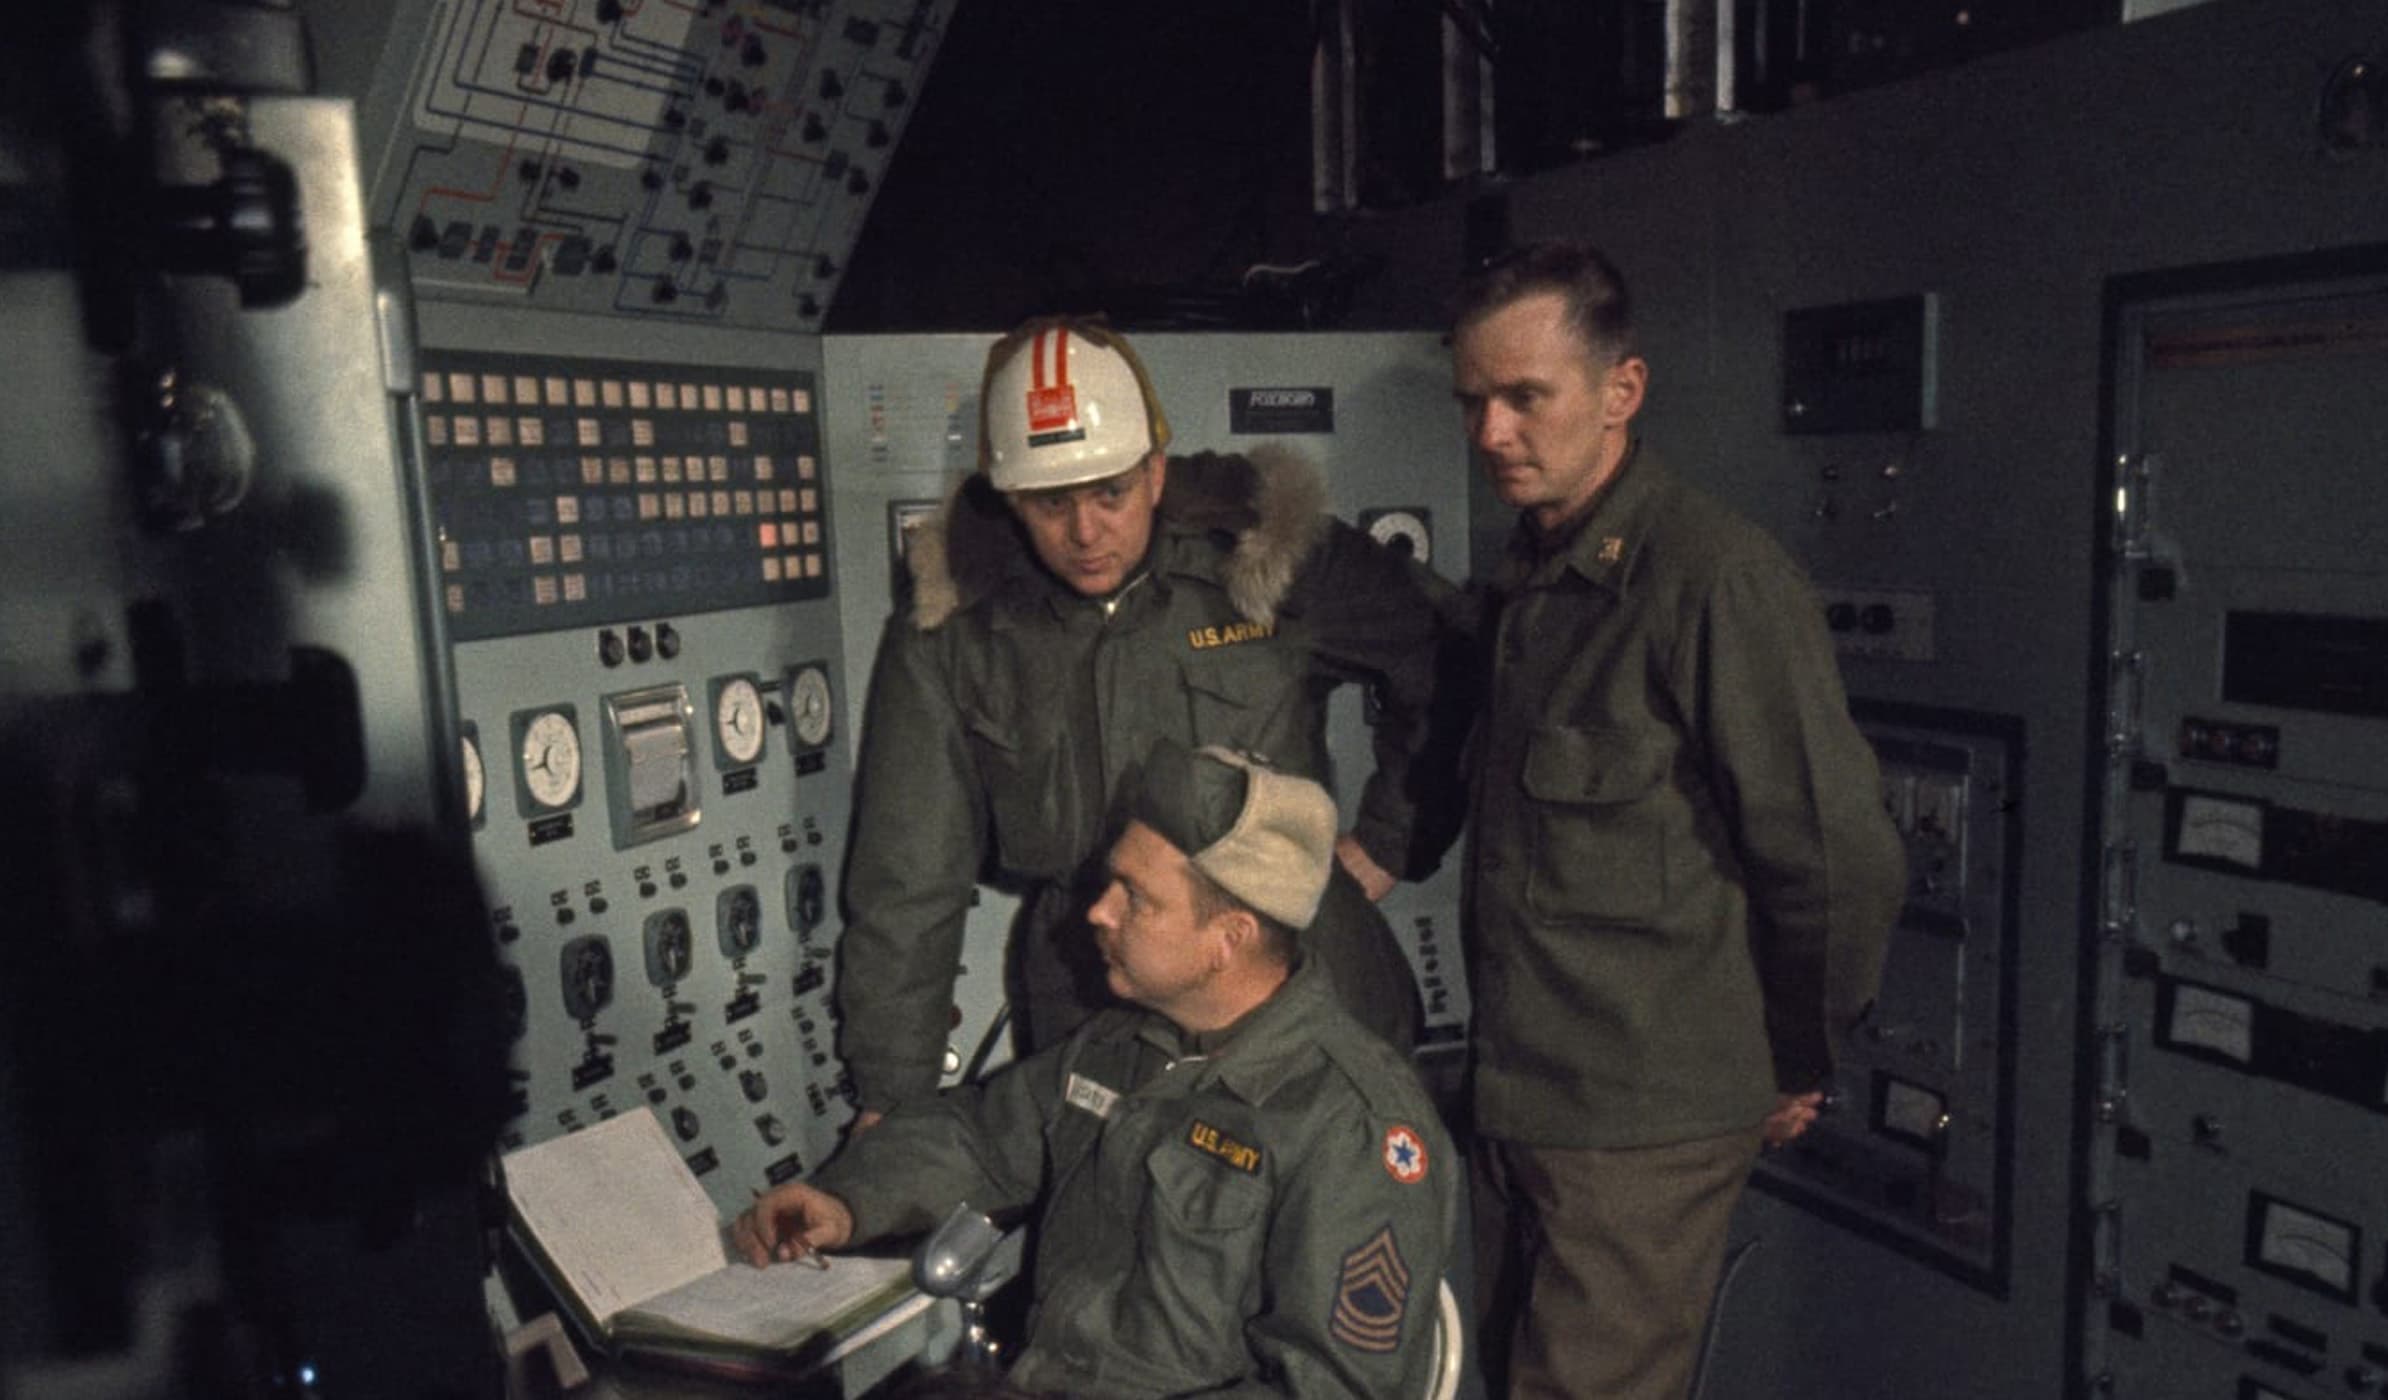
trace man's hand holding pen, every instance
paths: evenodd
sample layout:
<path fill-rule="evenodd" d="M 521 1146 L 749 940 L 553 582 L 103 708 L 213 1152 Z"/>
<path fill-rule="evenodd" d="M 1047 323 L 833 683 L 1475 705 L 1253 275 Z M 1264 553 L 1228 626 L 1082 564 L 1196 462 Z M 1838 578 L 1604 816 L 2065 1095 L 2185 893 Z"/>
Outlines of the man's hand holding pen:
<path fill-rule="evenodd" d="M 775 1262 L 801 1262 L 822 1270 L 829 1266 L 823 1251 L 839 1249 L 850 1241 L 854 1229 L 851 1212 L 840 1198 L 801 1182 L 789 1182 L 764 1193 L 735 1221 L 730 1235 L 733 1248 L 748 1263 L 759 1268 Z"/>

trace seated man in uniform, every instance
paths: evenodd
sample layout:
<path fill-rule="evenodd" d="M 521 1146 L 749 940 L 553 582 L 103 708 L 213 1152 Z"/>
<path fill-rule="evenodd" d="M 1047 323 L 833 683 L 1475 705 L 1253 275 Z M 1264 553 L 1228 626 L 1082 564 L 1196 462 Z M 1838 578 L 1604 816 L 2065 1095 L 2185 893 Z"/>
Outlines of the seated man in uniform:
<path fill-rule="evenodd" d="M 1089 915 L 1113 992 L 1132 1004 L 1102 1012 L 1064 1041 L 977 1084 L 898 1108 L 807 1182 L 770 1191 L 734 1225 L 735 1247 L 757 1266 L 932 1227 L 959 1201 L 996 1213 L 1039 1203 L 1034 1306 L 1012 1382 L 1027 1389 L 1132 1397 L 1233 1389 L 1265 1394 L 1372 1396 L 1424 1394 L 1456 1204 L 1455 1154 L 1408 1062 L 1344 1011 L 1294 935 L 1315 916 L 1335 858 L 1336 808 L 1323 788 L 1228 751 L 1160 743 L 1139 774 L 1124 831 L 1108 851 L 1109 882 Z"/>

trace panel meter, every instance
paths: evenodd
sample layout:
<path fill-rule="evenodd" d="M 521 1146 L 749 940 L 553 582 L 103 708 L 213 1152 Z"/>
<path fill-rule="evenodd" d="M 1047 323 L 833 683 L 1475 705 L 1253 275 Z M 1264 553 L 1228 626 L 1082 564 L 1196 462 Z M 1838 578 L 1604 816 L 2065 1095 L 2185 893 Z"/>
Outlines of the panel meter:
<path fill-rule="evenodd" d="M 2248 998 L 2221 989 L 2185 981 L 2169 981 L 2160 985 L 2154 1041 L 2156 1045 L 2244 1069 L 2253 1063 L 2256 1013 L 2255 1004 Z"/>
<path fill-rule="evenodd" d="M 2169 805 L 2168 859 L 2231 873 L 2261 872 L 2265 866 L 2266 810 L 2263 802 L 2230 794 L 2181 790 L 2172 795 Z"/>
<path fill-rule="evenodd" d="M 518 804 L 524 816 L 533 818 L 575 807 L 580 801 L 582 756 L 575 708 L 568 705 L 516 712 L 511 721 L 515 755 Z"/>
<path fill-rule="evenodd" d="M 674 683 L 605 698 L 605 755 L 613 833 L 617 848 L 625 848 L 695 827 L 701 817 L 693 776 L 693 709 L 686 686 Z"/>
<path fill-rule="evenodd" d="M 762 694 L 754 678 L 747 675 L 717 677 L 711 684 L 716 767 L 724 771 L 755 766 L 764 751 L 767 716 Z"/>
<path fill-rule="evenodd" d="M 833 695 L 827 668 L 815 661 L 793 668 L 787 676 L 785 691 L 790 730 L 799 752 L 817 751 L 826 745 L 833 731 Z"/>
<path fill-rule="evenodd" d="M 2357 1301 L 2357 1270 L 2361 1256 L 2360 1231 L 2353 1224 L 2298 1207 L 2259 1191 L 2249 1192 L 2245 1263 L 2254 1268 L 2345 1302 Z"/>
<path fill-rule="evenodd" d="M 1378 543 L 1421 564 L 1431 564 L 1433 555 L 1431 513 L 1426 507 L 1400 507 L 1362 511 L 1359 517 L 1360 528 Z"/>
<path fill-rule="evenodd" d="M 477 726 L 466 722 L 460 729 L 460 763 L 468 827 L 478 830 L 484 824 L 486 801 L 486 770 L 480 746 Z"/>

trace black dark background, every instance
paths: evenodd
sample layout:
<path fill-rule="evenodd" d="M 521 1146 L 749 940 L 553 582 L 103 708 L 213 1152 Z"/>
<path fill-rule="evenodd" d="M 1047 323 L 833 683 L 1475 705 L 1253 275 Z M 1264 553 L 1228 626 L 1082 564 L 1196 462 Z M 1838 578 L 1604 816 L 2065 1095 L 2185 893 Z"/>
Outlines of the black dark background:
<path fill-rule="evenodd" d="M 1330 325 L 1355 286 L 1366 287 L 1375 212 L 1445 198 L 1457 205 L 1520 176 L 1677 135 L 1664 116 L 1666 0 L 1359 0 L 1352 8 L 1361 127 L 1357 213 L 1312 213 L 1312 68 L 1321 27 L 1331 25 L 1339 0 L 960 0 L 826 322 L 831 333 L 999 330 L 1032 313 L 1103 310 L 1125 327 Z M 1719 0 L 1735 10 L 1745 109 L 1762 114 L 2118 20 L 2120 0 Z M 1499 174 L 1449 186 L 1441 175 L 1442 29 L 1447 14 L 1488 46 L 1495 73 Z M 1254 293 L 1246 269 L 1313 261 L 1330 269 L 1338 286 L 1325 296 Z"/>
<path fill-rule="evenodd" d="M 890 168 L 827 323 L 832 333 L 1002 328 L 1033 312 L 1108 310 L 1128 323 L 1163 318 L 1171 301 L 1234 288 L 1247 265 L 1309 257 L 1321 236 L 1310 215 L 1310 7 L 1296 0 L 962 0 Z"/>

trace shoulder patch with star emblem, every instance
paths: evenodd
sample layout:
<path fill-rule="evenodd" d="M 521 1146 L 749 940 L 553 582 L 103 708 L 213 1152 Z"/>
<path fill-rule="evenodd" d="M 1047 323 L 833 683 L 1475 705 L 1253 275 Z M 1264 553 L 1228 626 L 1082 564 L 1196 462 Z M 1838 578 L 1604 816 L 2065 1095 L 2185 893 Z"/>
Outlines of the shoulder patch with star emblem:
<path fill-rule="evenodd" d="M 1428 1152 L 1422 1137 L 1408 1125 L 1396 1124 L 1387 1129 L 1383 1142 L 1382 1161 L 1387 1171 L 1395 1180 L 1404 1184 L 1414 1184 L 1424 1179 L 1428 1170 Z"/>

